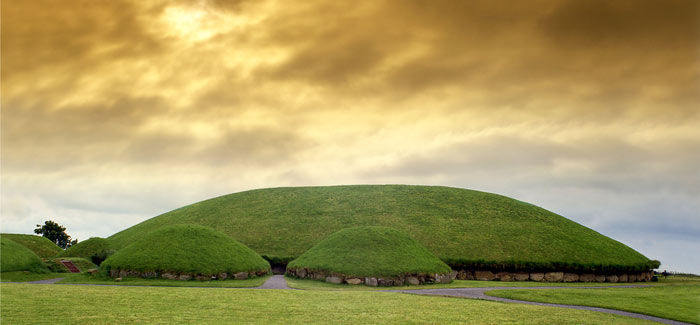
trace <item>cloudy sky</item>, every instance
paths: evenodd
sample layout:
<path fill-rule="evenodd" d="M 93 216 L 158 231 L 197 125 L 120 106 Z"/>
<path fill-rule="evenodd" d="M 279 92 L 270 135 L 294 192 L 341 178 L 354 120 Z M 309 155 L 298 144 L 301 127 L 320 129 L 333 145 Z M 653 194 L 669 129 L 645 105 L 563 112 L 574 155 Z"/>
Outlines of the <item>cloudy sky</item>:
<path fill-rule="evenodd" d="M 631 246 L 671 270 L 700 273 L 700 63 L 700 2 L 692 0 L 598 1 L 419 1 L 180 1 L 2 0 L 1 222 L 2 232 L 31 233 L 35 225 L 50 218 L 66 226 L 73 237 L 107 236 L 160 213 L 207 198 L 248 189 L 279 186 L 394 183 L 444 185 L 500 193 L 542 206 Z"/>

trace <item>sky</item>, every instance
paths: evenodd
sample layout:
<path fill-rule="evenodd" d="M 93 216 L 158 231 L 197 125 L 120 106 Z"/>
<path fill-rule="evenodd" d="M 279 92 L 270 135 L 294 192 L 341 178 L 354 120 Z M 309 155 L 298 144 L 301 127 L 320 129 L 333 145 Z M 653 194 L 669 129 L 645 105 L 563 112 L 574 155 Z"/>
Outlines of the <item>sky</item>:
<path fill-rule="evenodd" d="M 64 225 L 74 238 L 105 237 L 169 210 L 215 196 L 257 188 L 288 186 L 357 184 L 424 184 L 467 188 L 506 195 L 541 206 L 623 243 L 662 263 L 661 269 L 700 274 L 700 101 L 700 1 L 688 0 L 571 1 L 565 0 L 503 1 L 382 0 L 362 1 L 180 1 L 2 0 L 1 62 L 0 231 L 31 234 L 36 225 L 50 219 Z"/>

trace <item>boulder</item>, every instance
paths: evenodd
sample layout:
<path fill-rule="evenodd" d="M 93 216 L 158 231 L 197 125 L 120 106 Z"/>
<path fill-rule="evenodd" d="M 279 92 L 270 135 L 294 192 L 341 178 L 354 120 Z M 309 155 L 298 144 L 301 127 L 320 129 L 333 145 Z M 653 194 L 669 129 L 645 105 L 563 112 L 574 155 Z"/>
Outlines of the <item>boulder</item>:
<path fill-rule="evenodd" d="M 581 274 L 579 277 L 579 281 L 584 282 L 594 282 L 595 280 L 595 275 L 593 274 Z"/>
<path fill-rule="evenodd" d="M 393 284 L 395 286 L 403 286 L 405 282 L 405 279 L 402 277 L 392 278 Z M 449 278 L 449 275 L 447 275 L 445 276 Z"/>
<path fill-rule="evenodd" d="M 513 281 L 514 277 L 512 273 L 508 272 L 500 272 L 495 275 L 498 280 L 508 282 Z"/>
<path fill-rule="evenodd" d="M 99 269 L 94 268 L 89 270 L 86 272 L 92 275 L 95 275 L 99 273 Z"/>
<path fill-rule="evenodd" d="M 317 273 L 313 273 L 312 276 L 307 276 L 308 278 L 312 278 L 316 280 L 323 280 L 327 277 L 324 273 L 320 272 L 315 272 Z"/>
<path fill-rule="evenodd" d="M 119 273 L 119 277 L 122 278 L 127 277 L 129 274 L 129 272 L 125 270 L 120 270 Z"/>
<path fill-rule="evenodd" d="M 117 277 L 116 279 L 115 277 L 115 281 L 119 282 L 123 280 L 122 279 L 121 277 Z"/>
<path fill-rule="evenodd" d="M 307 274 L 307 270 L 302 268 L 303 269 L 296 269 L 296 276 L 300 278 L 306 278 Z"/>
<path fill-rule="evenodd" d="M 239 272 L 234 274 L 234 278 L 237 280 L 243 280 L 248 278 L 248 272 L 244 272 L 246 271 L 242 272 Z"/>
<path fill-rule="evenodd" d="M 605 281 L 608 282 L 613 283 L 617 283 L 619 279 L 617 275 L 607 275 Z"/>
<path fill-rule="evenodd" d="M 366 277 L 365 280 L 365 285 L 370 286 L 378 286 L 378 279 L 373 277 Z"/>
<path fill-rule="evenodd" d="M 176 280 L 178 279 L 178 275 L 169 273 L 162 273 L 160 278 L 172 280 Z"/>
<path fill-rule="evenodd" d="M 530 273 L 530 280 L 538 282 L 542 282 L 544 279 L 544 273 L 538 272 L 534 273 Z"/>
<path fill-rule="evenodd" d="M 546 282 L 561 282 L 563 279 L 563 272 L 546 272 L 544 278 Z"/>
<path fill-rule="evenodd" d="M 619 277 L 618 282 L 629 282 L 629 279 L 627 274 L 621 274 Z"/>
<path fill-rule="evenodd" d="M 343 283 L 343 279 L 341 277 L 337 276 L 329 276 L 325 278 L 325 282 L 327 282 L 335 284 L 339 284 Z"/>
<path fill-rule="evenodd" d="M 637 275 L 635 274 L 629 274 L 628 277 L 628 282 L 637 282 L 638 280 Z"/>
<path fill-rule="evenodd" d="M 439 273 L 436 277 L 437 282 L 444 284 L 452 283 L 450 282 L 452 281 L 451 274 L 447 274 L 439 275 Z"/>
<path fill-rule="evenodd" d="M 578 274 L 574 273 L 564 273 L 563 278 L 563 282 L 576 282 L 580 280 L 580 276 Z"/>
<path fill-rule="evenodd" d="M 420 279 L 416 277 L 406 277 L 406 283 L 408 283 L 410 285 L 420 285 Z"/>
<path fill-rule="evenodd" d="M 450 274 L 450 278 L 451 280 L 455 280 L 457 277 L 458 272 L 454 270 L 452 270 Z"/>
<path fill-rule="evenodd" d="M 466 280 L 467 276 L 467 272 L 464 270 L 460 270 L 457 274 L 457 279 L 460 280 Z"/>
<path fill-rule="evenodd" d="M 352 285 L 358 285 L 362 283 L 362 279 L 356 278 L 350 278 L 345 280 L 345 282 Z"/>
<path fill-rule="evenodd" d="M 594 279 L 596 283 L 597 282 L 605 282 L 606 276 L 604 275 L 595 275 Z"/>
<path fill-rule="evenodd" d="M 191 279 L 193 277 L 190 275 L 184 274 L 180 274 L 178 278 L 178 280 L 186 281 Z"/>
<path fill-rule="evenodd" d="M 475 271 L 475 278 L 476 280 L 485 281 L 490 281 L 495 279 L 496 278 L 494 274 L 490 271 Z"/>
<path fill-rule="evenodd" d="M 211 279 L 209 276 L 199 275 L 195 276 L 195 278 L 197 281 L 207 281 Z"/>
<path fill-rule="evenodd" d="M 390 278 L 378 278 L 378 286 L 393 286 L 393 280 Z"/>
<path fill-rule="evenodd" d="M 221 272 L 217 274 L 217 278 L 221 280 L 224 280 L 228 278 L 228 274 L 225 272 Z"/>
<path fill-rule="evenodd" d="M 523 272 L 519 272 L 514 274 L 514 280 L 517 281 L 526 281 L 528 280 L 530 276 L 528 273 Z"/>

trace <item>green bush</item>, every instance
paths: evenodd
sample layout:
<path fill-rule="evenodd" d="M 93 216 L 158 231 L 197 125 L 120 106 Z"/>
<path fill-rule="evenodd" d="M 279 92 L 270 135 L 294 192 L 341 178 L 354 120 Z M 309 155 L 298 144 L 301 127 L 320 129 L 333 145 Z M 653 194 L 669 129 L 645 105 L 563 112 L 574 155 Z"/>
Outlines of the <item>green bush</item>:
<path fill-rule="evenodd" d="M 80 242 L 57 255 L 59 257 L 81 257 L 90 260 L 93 264 L 99 265 L 108 257 L 116 251 L 108 240 L 100 237 L 92 237 L 90 239 Z"/>

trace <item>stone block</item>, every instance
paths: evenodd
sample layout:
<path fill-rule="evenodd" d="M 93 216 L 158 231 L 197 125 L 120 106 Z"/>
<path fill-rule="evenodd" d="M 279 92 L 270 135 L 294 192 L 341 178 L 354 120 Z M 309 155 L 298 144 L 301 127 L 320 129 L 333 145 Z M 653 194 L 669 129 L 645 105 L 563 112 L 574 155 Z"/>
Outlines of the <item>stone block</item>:
<path fill-rule="evenodd" d="M 546 282 L 561 282 L 563 279 L 563 272 L 546 272 L 544 278 Z"/>
<path fill-rule="evenodd" d="M 475 278 L 476 280 L 485 281 L 490 281 L 495 279 L 497 277 L 490 271 L 475 271 Z"/>

